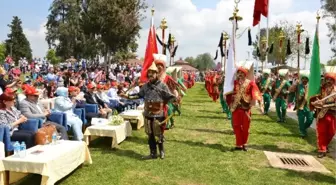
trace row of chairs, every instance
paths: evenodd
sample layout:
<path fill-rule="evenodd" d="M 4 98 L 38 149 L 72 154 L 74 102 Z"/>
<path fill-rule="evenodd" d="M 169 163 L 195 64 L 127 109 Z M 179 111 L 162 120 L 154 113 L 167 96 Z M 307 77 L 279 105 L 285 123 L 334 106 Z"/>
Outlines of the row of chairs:
<path fill-rule="evenodd" d="M 10 132 L 9 128 L 6 126 L 2 125 L 1 127 L 0 125 L 0 142 L 3 142 L 5 146 L 5 151 L 7 156 L 13 152 L 14 148 L 12 144 Z M 98 113 L 98 105 L 94 104 L 87 104 L 86 103 L 85 108 L 76 108 L 75 107 L 74 112 L 83 122 L 83 130 L 85 129 L 88 124 L 88 122 L 85 117 L 86 113 Z M 26 130 L 30 131 L 37 132 L 39 128 L 41 128 L 43 124 L 43 120 L 41 119 L 28 119 L 26 123 L 22 124 L 20 124 L 19 129 L 20 130 Z M 47 118 L 48 120 L 59 124 L 63 126 L 68 130 L 69 132 L 70 128 L 67 124 L 67 118 L 65 114 L 64 113 L 56 112 L 52 112 L 50 116 Z"/>

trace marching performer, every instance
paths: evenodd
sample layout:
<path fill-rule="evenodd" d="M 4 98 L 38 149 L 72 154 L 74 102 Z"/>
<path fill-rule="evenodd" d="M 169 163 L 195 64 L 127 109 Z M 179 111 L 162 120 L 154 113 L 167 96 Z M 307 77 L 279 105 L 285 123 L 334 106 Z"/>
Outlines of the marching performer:
<path fill-rule="evenodd" d="M 298 105 L 295 105 L 296 109 L 298 109 L 297 113 L 298 117 L 299 127 L 301 137 L 303 138 L 307 136 L 307 130 L 311 125 L 313 121 L 314 117 L 313 114 L 314 113 L 309 110 L 307 102 L 308 92 L 309 70 L 303 70 L 305 71 L 300 71 L 301 82 L 300 84 L 294 83 L 290 88 L 290 92 L 294 92 L 295 94 L 299 93 L 298 98 L 299 96 Z"/>
<path fill-rule="evenodd" d="M 260 88 L 263 98 L 263 103 L 262 103 L 264 114 L 267 115 L 270 107 L 271 101 L 271 96 L 272 84 L 272 80 L 270 76 L 271 72 L 271 70 L 269 69 L 264 69 L 263 73 L 263 77 L 261 77 Z"/>
<path fill-rule="evenodd" d="M 291 85 L 290 84 L 287 80 L 286 78 L 288 73 L 288 69 L 280 69 L 278 73 L 279 73 L 279 79 L 277 79 L 273 85 L 272 90 L 274 91 L 273 94 L 273 100 L 275 101 L 276 105 L 276 112 L 278 117 L 278 121 L 276 122 L 282 123 L 286 122 L 287 101 L 287 96 L 289 92 L 288 90 Z"/>
<path fill-rule="evenodd" d="M 143 98 L 145 102 L 144 111 L 145 121 L 144 128 L 145 126 L 145 131 L 148 136 L 148 142 L 150 150 L 150 155 L 142 158 L 145 159 L 155 159 L 158 157 L 157 152 L 157 144 L 158 146 L 161 159 L 164 159 L 165 155 L 164 150 L 164 131 L 166 126 L 165 122 L 166 114 L 164 110 L 168 102 L 177 100 L 173 94 L 171 94 L 169 89 L 159 78 L 159 71 L 154 61 L 148 70 L 147 74 L 149 82 L 142 86 L 139 93 L 131 96 L 129 95 L 121 94 L 120 96 L 130 99 L 134 99 Z"/>
<path fill-rule="evenodd" d="M 248 140 L 250 123 L 251 121 L 251 108 L 257 100 L 261 100 L 261 95 L 259 90 L 256 84 L 253 80 L 247 78 L 253 76 L 253 62 L 246 62 L 237 69 L 236 75 L 236 79 L 234 82 L 234 88 L 233 93 L 227 96 L 227 101 L 230 106 L 232 113 L 232 121 L 234 132 L 236 139 L 236 145 L 235 150 L 240 150 L 247 151 L 246 145 Z"/>
<path fill-rule="evenodd" d="M 315 111 L 317 122 L 317 135 L 318 153 L 319 151 L 318 157 L 320 158 L 325 157 L 328 150 L 328 146 L 332 140 L 336 132 L 336 119 L 335 115 L 336 107 L 336 73 L 335 66 L 326 66 L 326 72 L 324 76 L 325 77 L 325 81 L 322 86 L 320 95 L 315 96 L 310 98 L 310 108 Z"/>

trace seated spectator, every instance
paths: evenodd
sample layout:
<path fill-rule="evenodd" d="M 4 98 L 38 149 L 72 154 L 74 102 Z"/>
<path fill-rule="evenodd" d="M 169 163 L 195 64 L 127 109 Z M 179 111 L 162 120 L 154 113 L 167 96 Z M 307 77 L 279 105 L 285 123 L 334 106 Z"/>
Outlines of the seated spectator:
<path fill-rule="evenodd" d="M 74 139 L 79 141 L 83 139 L 82 127 L 83 123 L 81 119 L 76 115 L 74 114 L 73 109 L 75 105 L 75 102 L 71 100 L 70 99 L 68 96 L 68 88 L 63 87 L 59 87 L 58 89 L 57 87 L 56 93 L 58 96 L 55 100 L 55 108 L 54 106 L 55 111 L 65 113 L 67 117 L 67 126 L 68 124 L 71 128 L 74 134 Z"/>
<path fill-rule="evenodd" d="M 87 85 L 88 91 L 84 96 L 85 100 L 86 98 L 86 103 L 91 104 L 96 104 L 98 105 L 100 114 L 104 117 L 107 117 L 109 113 L 112 113 L 112 111 L 104 101 L 99 98 L 96 93 L 96 87 L 90 83 L 90 84 Z"/>
<path fill-rule="evenodd" d="M 21 114 L 21 112 L 15 108 L 14 104 L 15 98 L 12 94 L 3 93 L 0 97 L 0 125 L 9 127 L 9 128 L 11 132 L 11 141 L 17 141 L 22 142 L 22 141 L 26 143 L 27 148 L 34 146 L 35 142 L 35 134 L 33 131 L 19 130 L 18 131 L 18 127 L 20 124 L 24 124 L 27 120 L 27 118 Z"/>
<path fill-rule="evenodd" d="M 50 110 L 44 110 L 44 108 L 39 105 L 38 104 L 39 92 L 33 87 L 30 86 L 25 88 L 25 91 L 26 99 L 22 100 L 19 105 L 19 109 L 23 115 L 30 119 L 42 119 L 44 123 L 45 121 L 46 123 L 47 117 L 51 114 Z M 61 134 L 61 138 L 65 140 L 69 139 L 68 138 L 67 132 L 65 127 L 64 126 L 54 123 L 48 122 L 50 123 L 56 127 L 57 132 Z"/>

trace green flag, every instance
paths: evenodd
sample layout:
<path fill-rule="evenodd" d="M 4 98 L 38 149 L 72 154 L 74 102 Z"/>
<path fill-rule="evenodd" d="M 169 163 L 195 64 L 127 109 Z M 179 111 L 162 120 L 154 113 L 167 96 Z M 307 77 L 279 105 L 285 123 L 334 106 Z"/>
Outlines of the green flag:
<path fill-rule="evenodd" d="M 310 68 L 309 84 L 308 89 L 308 101 L 309 99 L 309 98 L 316 95 L 320 93 L 321 83 L 321 78 L 320 59 L 320 53 L 318 31 L 318 24 L 317 22 L 315 35 L 314 37 L 312 54 Z"/>

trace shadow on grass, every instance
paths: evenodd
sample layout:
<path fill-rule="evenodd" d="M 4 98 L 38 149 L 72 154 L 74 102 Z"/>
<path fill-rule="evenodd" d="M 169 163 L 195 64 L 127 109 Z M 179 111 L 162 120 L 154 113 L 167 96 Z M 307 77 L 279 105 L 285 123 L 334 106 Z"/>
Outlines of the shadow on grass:
<path fill-rule="evenodd" d="M 315 154 L 314 151 L 310 152 L 308 152 L 300 150 L 295 150 L 283 148 L 279 148 L 278 146 L 274 145 L 248 145 L 249 148 L 262 151 L 280 152 L 283 153 L 291 153 L 302 154 L 313 155 Z"/>
<path fill-rule="evenodd" d="M 193 116 L 197 118 L 210 119 L 219 119 L 224 121 L 224 117 L 214 116 L 207 116 L 195 115 L 197 116 Z"/>
<path fill-rule="evenodd" d="M 198 112 L 207 113 L 219 114 L 223 114 L 224 113 L 220 110 L 215 111 L 207 110 L 197 110 Z"/>
<path fill-rule="evenodd" d="M 298 122 L 299 121 L 287 117 L 287 122 L 285 123 L 280 123 L 279 125 L 285 128 L 289 131 L 295 136 L 300 137 Z M 307 131 L 308 133 L 307 137 L 304 138 L 307 142 L 308 143 L 312 146 L 316 147 L 316 134 L 315 129 L 311 128 L 310 127 Z M 269 117 L 273 120 L 277 120 L 277 118 L 276 113 L 272 112 L 270 112 L 268 116 Z"/>
<path fill-rule="evenodd" d="M 308 173 L 295 171 L 289 170 L 285 170 L 287 171 L 286 175 L 294 179 L 297 179 L 298 177 L 302 178 L 311 182 L 317 182 L 315 183 L 311 183 L 314 184 L 327 183 L 331 184 L 335 184 L 336 180 L 336 178 L 321 173 L 313 172 Z"/>
<path fill-rule="evenodd" d="M 224 134 L 229 135 L 234 135 L 233 130 L 226 130 L 222 131 L 218 130 L 206 129 L 187 129 L 189 130 L 201 132 L 212 133 Z"/>
<path fill-rule="evenodd" d="M 232 151 L 232 147 L 227 147 L 220 144 L 206 144 L 201 142 L 185 141 L 173 140 L 169 140 L 169 142 L 172 142 L 184 144 L 195 147 L 200 147 L 214 149 L 218 150 L 222 152 L 230 152 Z"/>
<path fill-rule="evenodd" d="M 264 132 L 257 132 L 259 131 L 255 132 L 255 134 L 264 135 L 272 136 L 279 137 L 297 137 L 297 135 L 295 134 L 290 134 L 278 133 Z"/>

